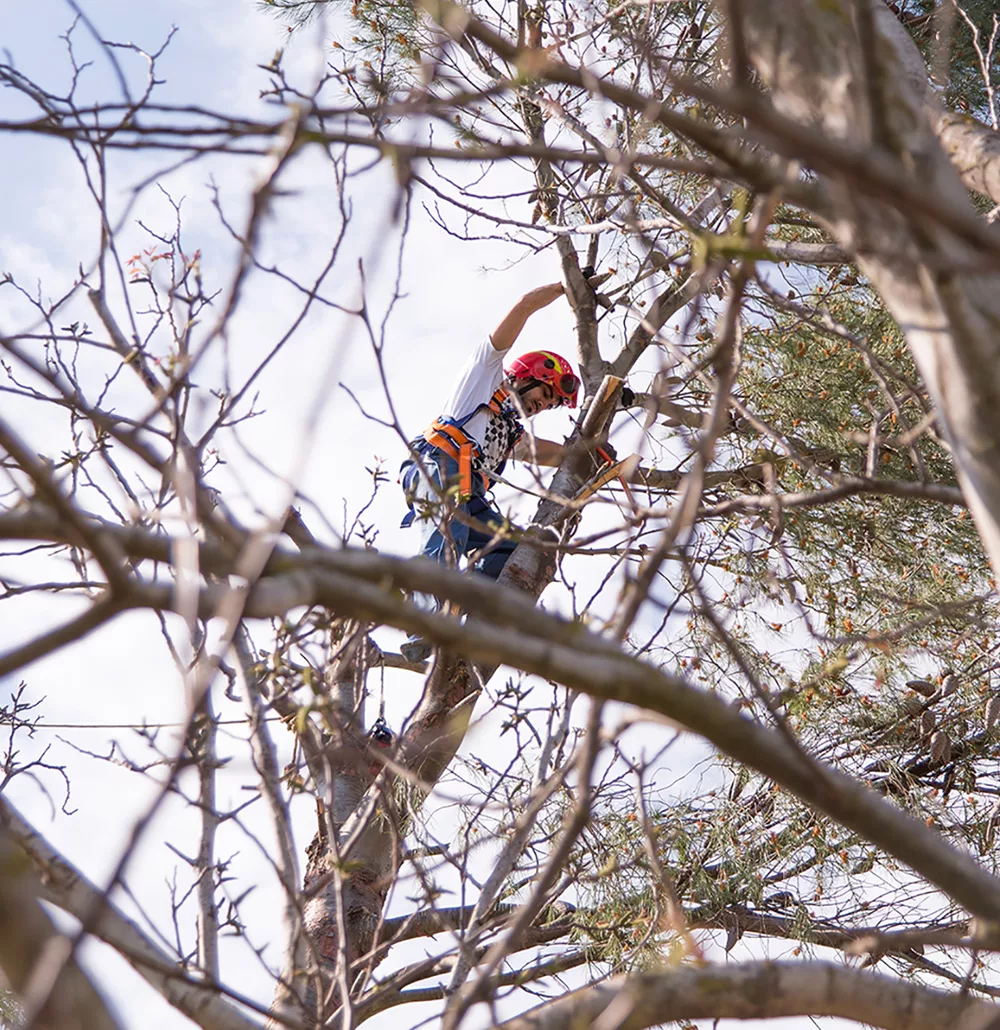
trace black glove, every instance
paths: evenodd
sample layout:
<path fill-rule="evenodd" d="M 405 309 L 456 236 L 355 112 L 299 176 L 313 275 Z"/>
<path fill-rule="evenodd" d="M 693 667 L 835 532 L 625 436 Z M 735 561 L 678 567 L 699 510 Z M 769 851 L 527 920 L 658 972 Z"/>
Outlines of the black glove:
<path fill-rule="evenodd" d="M 596 271 L 595 266 L 589 265 L 581 269 L 581 273 L 584 279 L 588 280 L 596 275 Z"/>
<path fill-rule="evenodd" d="M 621 389 L 621 408 L 628 408 L 634 406 L 636 399 L 634 391 L 627 386 L 623 385 Z"/>
<path fill-rule="evenodd" d="M 603 457 L 607 460 L 613 462 L 617 460 L 617 453 L 614 447 L 608 442 L 604 442 L 598 449 L 598 456 Z"/>

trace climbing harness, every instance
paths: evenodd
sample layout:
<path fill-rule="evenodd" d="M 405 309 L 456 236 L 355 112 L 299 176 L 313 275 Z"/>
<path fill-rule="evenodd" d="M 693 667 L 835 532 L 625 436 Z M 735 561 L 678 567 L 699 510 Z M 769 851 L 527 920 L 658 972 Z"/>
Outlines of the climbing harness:
<path fill-rule="evenodd" d="M 473 475 L 473 460 L 478 454 L 478 446 L 464 431 L 461 424 L 451 419 L 438 418 L 434 420 L 424 433 L 424 440 L 430 447 L 439 449 L 457 462 L 459 474 L 459 500 L 464 501 L 472 497 Z M 485 473 L 481 469 L 476 471 L 482 482 L 484 490 L 488 487 L 488 480 Z"/>
<path fill-rule="evenodd" d="M 474 467 L 474 463 L 481 455 L 479 445 L 464 429 L 465 425 L 484 408 L 496 416 L 504 416 L 503 402 L 510 396 L 510 391 L 501 385 L 494 393 L 491 399 L 461 418 L 439 417 L 432 422 L 420 437 L 410 442 L 409 447 L 412 452 L 422 457 L 434 449 L 439 450 L 457 462 L 459 475 L 459 501 L 463 503 L 472 497 L 475 483 L 481 483 L 483 494 L 490 488 L 490 477 L 484 470 Z M 412 458 L 402 462 L 400 480 L 407 498 L 411 496 L 419 470 L 417 463 Z M 415 514 L 412 507 L 402 525 L 409 525 Z M 524 430 L 518 425 L 517 438 Z"/>

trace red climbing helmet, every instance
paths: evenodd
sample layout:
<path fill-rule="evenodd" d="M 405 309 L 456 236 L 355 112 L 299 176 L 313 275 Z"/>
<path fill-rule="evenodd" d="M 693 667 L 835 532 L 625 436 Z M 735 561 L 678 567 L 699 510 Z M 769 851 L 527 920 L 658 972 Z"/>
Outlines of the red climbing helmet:
<path fill-rule="evenodd" d="M 547 384 L 554 390 L 561 404 L 574 409 L 577 405 L 577 397 L 580 381 L 573 371 L 568 361 L 557 354 L 547 351 L 532 351 L 515 358 L 507 369 L 507 375 L 515 379 L 534 379 Z"/>

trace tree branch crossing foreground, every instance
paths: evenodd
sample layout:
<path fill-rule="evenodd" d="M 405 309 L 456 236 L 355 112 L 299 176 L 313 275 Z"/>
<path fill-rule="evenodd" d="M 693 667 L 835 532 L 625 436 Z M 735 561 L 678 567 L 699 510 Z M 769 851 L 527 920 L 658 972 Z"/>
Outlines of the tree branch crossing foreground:
<path fill-rule="evenodd" d="M 20 876 L 4 897 L 4 967 L 27 1026 L 118 1026 L 75 952 L 88 934 L 107 942 L 184 1017 L 205 1028 L 358 1026 L 391 1008 L 431 1002 L 447 1030 L 487 1017 L 503 1027 L 650 1026 L 670 1020 L 835 1016 L 886 1028 L 994 1026 L 1000 909 L 996 570 L 1000 567 L 1000 234 L 1000 136 L 995 132 L 998 22 L 978 0 L 957 6 L 950 27 L 909 4 L 747 1 L 587 7 L 428 3 L 419 9 L 362 0 L 330 21 L 318 77 L 297 79 L 294 30 L 262 71 L 262 113 L 230 118 L 213 104 L 159 104 L 164 48 L 146 53 L 81 18 L 65 37 L 71 84 L 61 96 L 0 63 L 0 81 L 34 112 L 0 122 L 8 140 L 62 145 L 96 213 L 96 258 L 37 288 L 20 268 L 4 269 L 2 473 L 0 588 L 8 609 L 64 594 L 83 602 L 74 617 L 0 654 L 0 674 L 26 676 L 0 714 L 11 733 L 0 769 L 0 843 Z M 489 243 L 500 265 L 518 256 L 557 254 L 588 404 L 550 484 L 519 470 L 507 484 L 514 527 L 474 527 L 519 540 L 499 582 L 374 550 L 387 511 L 381 464 L 341 533 L 328 520 L 343 503 L 299 461 L 265 512 L 249 498 L 280 463 L 244 430 L 281 385 L 281 362 L 314 368 L 318 338 L 369 362 L 365 379 L 347 382 L 365 447 L 401 449 L 414 384 L 397 381 L 392 342 L 409 297 L 441 287 L 403 258 L 411 234 L 442 231 L 452 247 Z M 133 745 L 74 752 L 150 781 L 154 794 L 104 888 L 90 881 L 15 809 L 10 783 L 71 783 L 66 764 L 35 742 L 42 659 L 67 655 L 129 611 L 158 624 L 185 703 L 182 740 L 167 748 L 149 727 Z M 186 883 L 171 890 L 167 921 L 126 916 L 131 867 L 161 808 L 187 805 L 198 831 L 169 843 Z M 228 180 L 208 191 L 233 260 L 223 268 L 170 192 L 191 164 L 253 163 L 239 218 Z M 864 953 L 880 970 L 760 958 L 768 938 Z M 265 930 L 252 922 L 248 877 L 228 854 L 261 854 L 275 894 Z M 278 243 L 296 204 L 309 203 L 324 240 L 316 254 L 289 256 Z M 594 480 L 594 451 L 609 438 L 643 455 L 622 485 Z M 380 650 L 383 627 L 417 634 L 435 645 L 428 667 Z M 173 162 L 123 197 L 117 171 L 147 153 Z M 91 57 L 112 67 L 120 98 L 82 101 Z M 711 772 L 678 770 L 679 729 L 704 741 Z M 232 769 L 218 714 L 241 701 L 247 722 Z M 353 203 L 361 195 L 387 212 L 379 239 L 360 239 Z M 229 957 L 230 934 L 275 990 L 270 1005 Z M 268 6 L 294 29 L 325 5 L 279 0 Z M 419 700 L 404 699 L 385 668 L 423 675 Z M 57 934 L 40 899 L 79 919 L 79 932 Z M 408 962 L 403 942 L 427 936 L 435 950 Z M 146 197 L 154 187 L 169 216 L 154 224 Z M 223 802 L 238 767 L 249 797 Z M 298 174 L 308 161 L 325 168 L 321 188 Z M 337 473 L 370 458 L 352 444 Z M 423 592 L 442 602 L 434 612 L 407 599 Z"/>

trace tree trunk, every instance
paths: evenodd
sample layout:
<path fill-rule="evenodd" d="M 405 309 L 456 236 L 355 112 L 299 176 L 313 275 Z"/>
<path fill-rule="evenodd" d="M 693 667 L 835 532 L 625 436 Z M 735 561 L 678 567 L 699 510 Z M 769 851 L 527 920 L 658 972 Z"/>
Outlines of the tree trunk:
<path fill-rule="evenodd" d="M 342 1010 L 341 1026 L 352 1022 L 342 1017 L 350 1006 L 353 984 L 364 967 L 358 964 L 372 950 L 388 891 L 399 863 L 398 822 L 382 803 L 382 816 L 364 818 L 363 831 L 346 855 L 344 851 L 369 788 L 382 767 L 377 746 L 363 734 L 364 677 L 368 667 L 367 626 L 351 625 L 340 642 L 340 657 L 327 668 L 327 694 L 333 702 L 321 751 L 308 761 L 317 787 L 317 831 L 308 848 L 303 888 L 303 929 L 274 1000 L 274 1012 L 323 1025 L 338 1008 Z"/>
<path fill-rule="evenodd" d="M 362 643 L 349 659 L 342 659 L 328 670 L 330 696 L 335 700 L 341 725 L 328 742 L 319 769 L 312 763 L 314 780 L 330 784 L 317 835 L 309 847 L 305 879 L 304 925 L 306 932 L 299 941 L 274 999 L 273 1012 L 323 1023 L 342 1003 L 347 983 L 348 1003 L 364 984 L 356 979 L 365 967 L 361 962 L 378 944 L 383 905 L 400 863 L 400 843 L 407 821 L 453 759 L 462 742 L 481 685 L 491 679 L 497 665 L 473 665 L 457 655 L 440 653 L 429 675 L 423 699 L 391 758 L 418 776 L 421 787 L 390 779 L 376 796 L 372 784 L 381 767 L 370 743 L 362 737 L 360 715 L 365 661 L 358 662 L 366 645 Z M 537 599 L 555 575 L 555 553 L 551 546 L 538 546 L 540 537 L 549 545 L 559 539 L 551 529 L 573 515 L 560 500 L 546 499 L 540 502 L 532 529 L 512 555 L 498 581 Z M 552 482 L 551 493 L 557 498 L 573 497 L 595 469 L 591 443 L 605 432 L 618 399 L 618 380 L 607 378 L 597 387 L 589 410 L 571 439 L 567 456 Z M 387 809 L 386 801 L 404 788 L 408 795 L 405 817 Z M 355 839 L 348 856 L 340 852 L 345 842 Z M 341 1027 L 350 1023 L 346 1010 L 341 1010 Z"/>

